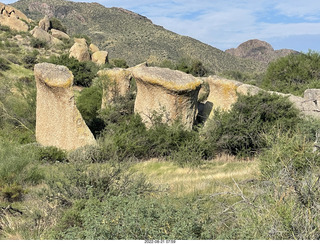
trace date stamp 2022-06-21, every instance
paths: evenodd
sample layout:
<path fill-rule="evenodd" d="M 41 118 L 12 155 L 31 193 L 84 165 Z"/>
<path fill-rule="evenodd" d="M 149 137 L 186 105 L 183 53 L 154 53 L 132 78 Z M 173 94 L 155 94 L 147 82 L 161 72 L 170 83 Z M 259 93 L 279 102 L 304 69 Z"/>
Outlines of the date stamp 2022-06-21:
<path fill-rule="evenodd" d="M 144 243 L 149 244 L 175 244 L 176 242 L 176 240 L 145 240 Z"/>

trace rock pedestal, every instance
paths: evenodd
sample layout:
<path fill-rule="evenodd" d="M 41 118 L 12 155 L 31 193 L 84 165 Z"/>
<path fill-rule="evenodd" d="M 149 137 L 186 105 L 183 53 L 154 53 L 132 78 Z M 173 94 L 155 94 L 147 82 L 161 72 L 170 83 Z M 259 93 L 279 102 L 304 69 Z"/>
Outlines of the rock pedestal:
<path fill-rule="evenodd" d="M 103 92 L 101 108 L 104 109 L 108 104 L 112 103 L 114 99 L 118 96 L 122 97 L 127 95 L 130 89 L 130 81 L 132 77 L 131 73 L 128 70 L 120 68 L 116 68 L 112 69 L 102 70 L 98 72 L 98 76 L 100 77 L 104 77 L 103 88 Z"/>
<path fill-rule="evenodd" d="M 86 145 L 95 144 L 96 142 L 94 137 L 82 118 L 82 117 L 75 104 L 74 94 L 72 88 L 73 80 L 73 76 L 67 67 L 46 63 L 35 64 L 34 72 L 36 80 L 37 90 L 36 128 L 36 136 L 37 142 L 44 146 L 54 146 L 61 149 L 68 150 L 73 150 Z"/>
<path fill-rule="evenodd" d="M 130 69 L 136 80 L 137 86 L 137 93 L 134 111 L 142 116 L 142 119 L 149 128 L 152 124 L 152 118 L 153 114 L 162 115 L 163 122 L 170 124 L 179 119 L 186 129 L 191 129 L 194 123 L 197 113 L 197 105 L 198 107 L 197 98 L 202 82 L 202 81 L 192 76 L 185 73 L 164 68 L 154 67 L 148 67 L 145 65 L 140 65 Z"/>

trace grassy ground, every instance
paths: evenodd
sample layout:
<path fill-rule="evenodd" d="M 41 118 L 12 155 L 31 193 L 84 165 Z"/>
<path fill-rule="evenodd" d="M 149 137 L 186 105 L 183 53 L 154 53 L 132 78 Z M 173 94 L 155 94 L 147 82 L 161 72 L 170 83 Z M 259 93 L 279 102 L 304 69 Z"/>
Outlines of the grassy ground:
<path fill-rule="evenodd" d="M 185 196 L 191 196 L 201 194 L 213 194 L 224 191 L 228 188 L 232 188 L 236 187 L 235 182 L 241 182 L 251 180 L 257 178 L 259 174 L 258 160 L 239 160 L 233 157 L 224 155 L 212 161 L 210 161 L 205 165 L 200 168 L 181 168 L 171 162 L 158 160 L 156 159 L 149 161 L 139 163 L 133 166 L 132 169 L 145 174 L 150 182 L 163 190 L 167 190 L 171 194 L 178 197 Z"/>

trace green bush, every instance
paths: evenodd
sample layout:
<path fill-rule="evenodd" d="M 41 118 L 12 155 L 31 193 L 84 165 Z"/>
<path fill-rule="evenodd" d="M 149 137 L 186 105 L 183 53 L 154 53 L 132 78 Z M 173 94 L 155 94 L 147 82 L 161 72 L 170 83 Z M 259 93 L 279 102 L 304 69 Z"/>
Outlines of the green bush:
<path fill-rule="evenodd" d="M 178 203 L 167 197 L 161 200 L 133 196 L 129 197 L 115 196 L 101 202 L 95 199 L 91 199 L 85 203 L 77 204 L 68 214 L 69 218 L 63 218 L 58 225 L 54 235 L 54 239 L 69 239 L 114 240 L 128 239 L 139 240 L 172 240 L 181 239 L 185 240 L 206 239 L 213 238 L 213 233 L 208 232 L 208 227 L 213 221 L 205 215 L 200 207 L 193 203 L 186 201 L 182 203 Z"/>
<path fill-rule="evenodd" d="M 19 201 L 21 200 L 23 195 L 25 192 L 22 186 L 17 184 L 18 183 L 14 183 L 11 185 L 5 185 L 2 187 L 0 187 L 0 193 L 3 198 L 7 201 L 10 202 Z"/>
<path fill-rule="evenodd" d="M 50 162 L 63 162 L 66 158 L 66 153 L 63 151 L 53 146 L 49 146 L 51 147 L 43 147 L 39 149 L 38 154 L 38 159 L 43 161 Z"/>
<path fill-rule="evenodd" d="M 260 93 L 253 96 L 245 96 L 239 94 L 238 101 L 234 104 L 229 112 L 216 111 L 212 119 L 208 121 L 204 131 L 204 136 L 208 144 L 220 151 L 224 151 L 229 154 L 241 156 L 252 156 L 267 146 L 265 139 L 262 135 L 267 134 L 275 127 L 279 127 L 282 131 L 286 131 L 295 128 L 300 121 L 298 109 L 293 108 L 292 102 L 289 102 L 287 98 L 276 95 L 271 95 L 267 93 Z"/>
<path fill-rule="evenodd" d="M 36 155 L 37 151 L 37 147 L 33 145 L 21 145 L 4 140 L 0 138 L 0 185 L 8 185 L 6 186 L 20 185 L 24 186 L 27 184 L 38 184 L 43 178 L 43 173 L 39 166 Z"/>
<path fill-rule="evenodd" d="M 10 69 L 10 63 L 5 59 L 0 57 L 0 71 L 5 71 Z"/>
<path fill-rule="evenodd" d="M 100 86 L 96 85 L 92 85 L 91 87 L 83 89 L 78 97 L 76 103 L 79 110 L 83 118 L 88 126 L 92 132 L 96 135 L 104 128 L 104 124 L 102 120 L 98 117 L 98 113 L 101 108 L 102 94 L 102 89 Z"/>
<path fill-rule="evenodd" d="M 31 38 L 31 39 L 30 43 L 33 48 L 44 48 L 48 47 L 48 45 L 46 41 L 35 38 Z"/>
<path fill-rule="evenodd" d="M 305 54 L 293 54 L 280 58 L 273 62 L 269 65 L 265 75 L 262 82 L 262 87 L 266 89 L 277 91 L 285 93 L 291 93 L 297 95 L 302 95 L 305 90 L 309 88 L 320 88 L 319 82 L 320 78 L 320 53 L 310 51 Z"/>
<path fill-rule="evenodd" d="M 67 32 L 67 28 L 63 25 L 62 24 L 59 19 L 55 18 L 50 18 L 50 29 L 54 29 L 59 30 L 66 33 Z"/>
<path fill-rule="evenodd" d="M 94 63 L 89 61 L 87 62 L 80 62 L 76 59 L 73 57 L 70 58 L 67 54 L 64 54 L 58 57 L 56 56 L 51 56 L 48 60 L 44 60 L 44 61 L 55 64 L 59 65 L 63 65 L 69 68 L 73 74 L 74 76 L 74 84 L 80 86 L 89 87 L 96 76 L 98 69 L 98 68 Z"/>
<path fill-rule="evenodd" d="M 159 65 L 160 67 L 173 69 L 174 70 L 178 70 L 197 77 L 203 77 L 207 75 L 208 74 L 208 70 L 204 67 L 203 63 L 199 60 L 194 60 L 187 58 L 182 58 L 176 63 L 175 63 L 170 60 L 163 60 Z"/>
<path fill-rule="evenodd" d="M 33 69 L 35 64 L 37 63 L 37 57 L 33 55 L 27 55 L 25 56 L 24 56 L 22 61 L 24 62 L 24 67 L 28 69 Z"/>
<path fill-rule="evenodd" d="M 116 67 L 123 68 L 127 68 L 130 66 L 128 66 L 126 61 L 123 59 L 115 59 L 111 60 L 111 63 Z"/>
<path fill-rule="evenodd" d="M 112 161 L 101 163 L 89 164 L 85 161 L 79 162 L 70 161 L 70 164 L 59 164 L 46 174 L 46 183 L 49 187 L 45 194 L 49 196 L 52 199 L 59 199 L 60 205 L 68 205 L 77 200 L 93 198 L 104 200 L 111 196 L 124 196 L 145 194 L 156 191 L 151 184 L 147 182 L 146 177 L 140 174 L 128 170 L 128 164 L 124 163 L 120 164 Z"/>

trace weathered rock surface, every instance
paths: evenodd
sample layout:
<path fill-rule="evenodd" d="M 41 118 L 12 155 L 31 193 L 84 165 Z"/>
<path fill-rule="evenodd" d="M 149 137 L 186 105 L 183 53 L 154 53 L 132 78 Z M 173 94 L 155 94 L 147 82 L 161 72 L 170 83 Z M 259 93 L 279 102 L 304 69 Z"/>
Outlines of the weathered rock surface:
<path fill-rule="evenodd" d="M 243 83 L 234 80 L 230 80 L 226 79 L 216 76 L 211 76 L 207 78 L 204 79 L 208 82 L 210 88 L 210 92 L 207 101 L 210 101 L 213 105 L 213 109 L 229 110 L 231 107 L 231 105 L 237 101 L 237 96 L 236 92 L 239 86 L 243 84 Z"/>
<path fill-rule="evenodd" d="M 96 51 L 101 51 L 99 49 L 95 44 L 91 43 L 89 46 L 90 51 L 93 53 L 98 52 Z"/>
<path fill-rule="evenodd" d="M 48 31 L 50 28 L 50 21 L 48 16 L 46 14 L 45 16 L 41 21 L 40 19 L 39 24 L 38 26 L 43 30 L 47 32 L 48 32 Z"/>
<path fill-rule="evenodd" d="M 36 80 L 37 90 L 36 128 L 36 138 L 39 143 L 44 146 L 54 146 L 66 150 L 73 150 L 86 145 L 95 144 L 96 142 L 94 137 L 82 118 L 82 117 L 76 106 L 72 87 L 73 81 L 73 75 L 67 67 L 46 63 L 35 64 L 34 72 Z"/>
<path fill-rule="evenodd" d="M 13 16 L 14 16 L 19 19 L 21 19 L 29 23 L 31 20 L 23 13 L 19 10 L 11 6 L 0 3 L 0 15 L 4 15 L 8 17 Z"/>
<path fill-rule="evenodd" d="M 112 103 L 116 97 L 123 97 L 127 95 L 129 93 L 130 89 L 130 81 L 132 77 L 131 73 L 128 70 L 120 68 L 116 68 L 112 69 L 102 70 L 98 72 L 98 76 L 103 78 L 104 77 L 102 102 L 101 107 L 102 109 L 106 107 L 107 105 Z"/>
<path fill-rule="evenodd" d="M 95 64 L 101 65 L 106 64 L 108 61 L 108 52 L 106 51 L 97 51 L 92 54 L 92 62 L 97 63 Z"/>
<path fill-rule="evenodd" d="M 29 23 L 30 21 L 22 12 L 10 6 L 0 3 L 0 24 L 8 27 L 14 30 L 21 31 L 28 31 L 28 26 L 24 21 L 28 22 Z"/>
<path fill-rule="evenodd" d="M 187 129 L 191 129 L 194 123 L 197 113 L 197 105 L 198 107 L 197 98 L 202 82 L 201 80 L 185 73 L 164 68 L 154 67 L 148 67 L 145 65 L 139 65 L 129 69 L 135 78 L 137 86 L 137 94 L 135 104 L 135 112 L 139 114 L 147 126 L 151 126 L 152 122 L 151 117 L 155 113 L 164 115 L 162 116 L 163 122 L 170 124 L 179 119 Z"/>
<path fill-rule="evenodd" d="M 73 57 L 77 59 L 77 60 L 81 62 L 84 61 L 90 61 L 90 54 L 88 50 L 88 46 L 86 40 L 83 38 L 76 38 L 74 39 L 75 43 L 74 44 L 69 51 L 69 57 Z"/>
<path fill-rule="evenodd" d="M 59 40 L 65 39 L 69 40 L 70 39 L 69 35 L 61 31 L 55 29 L 51 29 L 51 35 L 56 38 L 61 39 Z"/>
<path fill-rule="evenodd" d="M 62 44 L 64 43 L 60 40 L 54 37 L 44 30 L 39 27 L 35 27 L 30 33 L 32 34 L 32 36 L 38 39 L 46 42 L 50 45 L 55 45 Z"/>
<path fill-rule="evenodd" d="M 246 84 L 236 81 L 223 78 L 216 76 L 211 76 L 203 80 L 207 81 L 210 87 L 210 92 L 206 102 L 201 105 L 201 110 L 200 112 L 203 117 L 210 118 L 213 116 L 213 111 L 217 109 L 226 111 L 230 109 L 232 105 L 236 102 L 238 98 L 237 94 L 252 95 L 257 95 L 260 91 L 264 91 L 272 94 L 276 94 L 282 96 L 286 96 L 302 114 L 320 118 L 320 103 L 320 90 L 316 89 L 309 89 L 305 91 L 304 98 L 292 95 L 293 94 L 285 94 L 277 92 L 270 91 L 266 91 L 258 87 L 251 85 Z"/>

